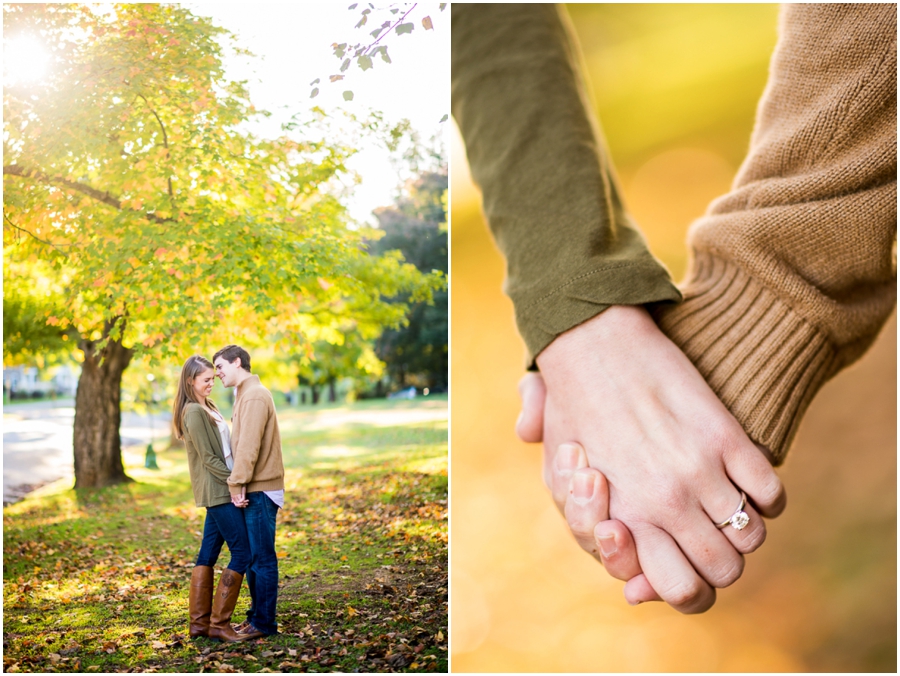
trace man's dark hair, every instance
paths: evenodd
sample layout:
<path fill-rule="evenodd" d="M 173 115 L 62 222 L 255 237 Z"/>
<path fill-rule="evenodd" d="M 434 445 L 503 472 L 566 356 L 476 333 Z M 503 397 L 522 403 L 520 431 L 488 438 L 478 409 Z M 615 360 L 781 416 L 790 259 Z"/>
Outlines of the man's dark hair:
<path fill-rule="evenodd" d="M 251 372 L 250 359 L 248 352 L 239 346 L 235 345 L 229 345 L 216 352 L 213 358 L 213 364 L 220 357 L 224 358 L 227 362 L 232 363 L 236 359 L 240 359 L 241 367 L 248 372 Z"/>

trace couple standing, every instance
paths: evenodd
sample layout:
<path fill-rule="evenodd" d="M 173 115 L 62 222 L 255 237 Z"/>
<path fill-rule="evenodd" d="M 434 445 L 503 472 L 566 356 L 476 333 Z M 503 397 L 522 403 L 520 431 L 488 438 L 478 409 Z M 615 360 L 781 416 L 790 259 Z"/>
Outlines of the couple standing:
<path fill-rule="evenodd" d="M 172 415 L 176 436 L 184 439 L 195 503 L 207 509 L 201 546 L 191 578 L 189 605 L 191 637 L 206 636 L 228 642 L 243 641 L 277 633 L 275 616 L 278 586 L 278 566 L 275 548 L 276 511 L 284 505 L 284 472 L 279 429 L 272 395 L 251 372 L 249 353 L 239 346 L 230 345 L 216 352 L 212 362 L 199 355 L 191 356 L 183 365 Z M 216 377 L 220 378 L 224 386 L 236 388 L 231 433 L 223 416 L 209 397 Z M 245 574 L 251 597 L 251 605 L 245 621 L 235 628 L 230 623 Z M 223 544 L 227 542 L 231 557 L 213 595 L 213 570 Z"/>

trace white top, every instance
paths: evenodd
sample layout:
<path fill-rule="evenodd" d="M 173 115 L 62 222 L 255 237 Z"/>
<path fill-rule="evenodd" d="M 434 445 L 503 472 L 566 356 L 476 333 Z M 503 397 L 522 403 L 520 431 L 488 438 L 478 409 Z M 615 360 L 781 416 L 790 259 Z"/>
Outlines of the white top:
<path fill-rule="evenodd" d="M 284 508 L 284 489 L 281 489 L 273 491 L 263 491 L 279 508 Z"/>
<path fill-rule="evenodd" d="M 234 462 L 230 443 L 231 439 L 230 430 L 227 423 L 221 414 L 216 411 L 211 411 L 212 416 L 215 421 L 220 433 L 225 461 L 226 465 L 230 471 L 233 469 Z"/>

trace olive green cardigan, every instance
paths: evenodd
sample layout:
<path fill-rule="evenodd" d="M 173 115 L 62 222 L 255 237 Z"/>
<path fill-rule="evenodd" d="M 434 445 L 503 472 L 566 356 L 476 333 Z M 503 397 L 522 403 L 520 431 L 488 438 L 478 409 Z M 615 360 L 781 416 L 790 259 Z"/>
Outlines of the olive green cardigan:
<path fill-rule="evenodd" d="M 624 210 L 603 142 L 586 102 L 566 13 L 551 4 L 452 4 L 452 110 L 465 142 L 473 177 L 482 189 L 485 215 L 508 264 L 506 290 L 514 302 L 517 324 L 533 360 L 555 337 L 615 304 L 653 304 L 656 323 L 683 350 L 753 440 L 769 448 L 781 463 L 805 410 L 820 386 L 867 350 L 896 303 L 897 8 L 895 4 L 792 4 L 782 7 L 778 43 L 747 156 L 729 193 L 715 201 L 690 230 L 691 265 L 680 287 L 684 303 L 670 303 L 680 297 L 663 267 L 654 260 Z"/>
<path fill-rule="evenodd" d="M 226 482 L 231 473 L 225 462 L 221 437 L 218 429 L 212 422 L 208 414 L 200 404 L 188 403 L 183 412 L 183 422 L 184 440 L 188 458 L 190 476 L 196 506 L 211 507 L 231 502 L 230 492 Z"/>

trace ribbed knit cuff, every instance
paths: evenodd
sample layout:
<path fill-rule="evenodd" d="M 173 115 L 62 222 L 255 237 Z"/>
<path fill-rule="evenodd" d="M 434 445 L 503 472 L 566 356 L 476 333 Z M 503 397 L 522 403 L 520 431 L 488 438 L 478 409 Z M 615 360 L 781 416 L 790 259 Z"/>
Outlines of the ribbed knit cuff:
<path fill-rule="evenodd" d="M 788 305 L 739 267 L 706 253 L 696 252 L 688 281 L 681 287 L 686 300 L 678 306 L 667 305 L 654 308 L 653 315 L 663 332 L 684 351 L 752 440 L 768 448 L 774 456 L 776 466 L 783 462 L 803 414 L 818 390 L 837 370 L 836 352 L 823 334 L 796 314 Z"/>

